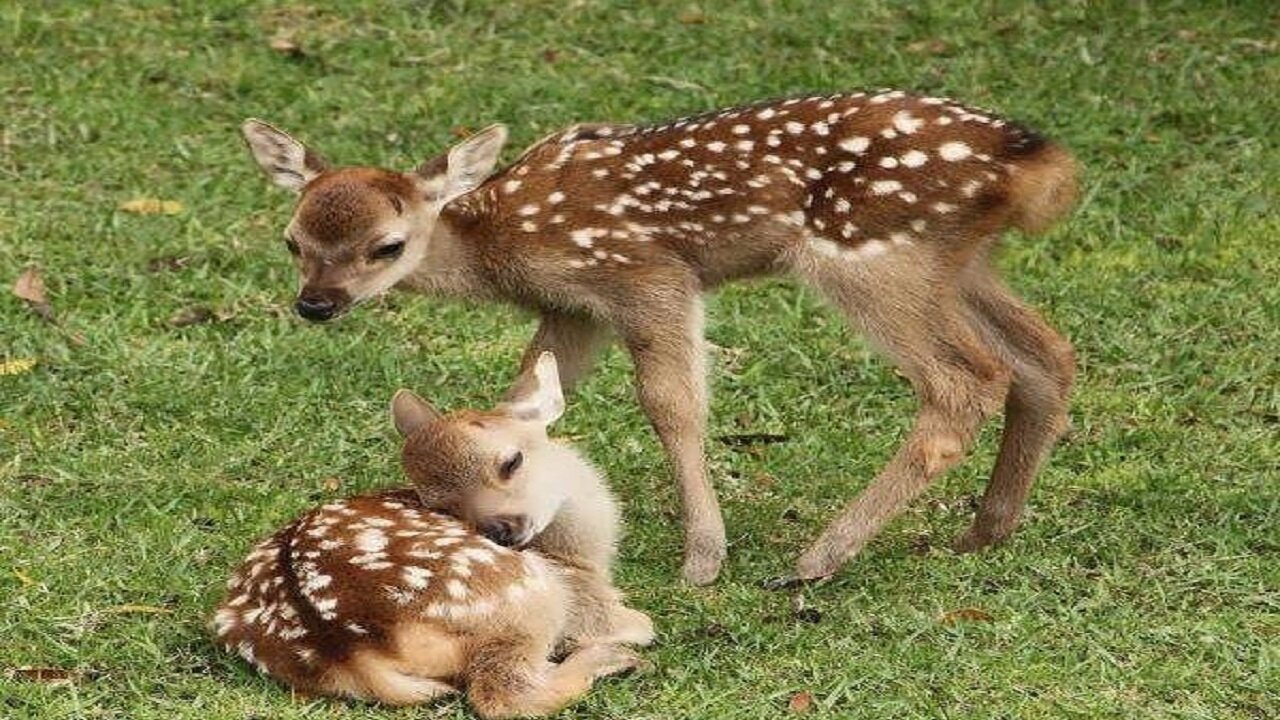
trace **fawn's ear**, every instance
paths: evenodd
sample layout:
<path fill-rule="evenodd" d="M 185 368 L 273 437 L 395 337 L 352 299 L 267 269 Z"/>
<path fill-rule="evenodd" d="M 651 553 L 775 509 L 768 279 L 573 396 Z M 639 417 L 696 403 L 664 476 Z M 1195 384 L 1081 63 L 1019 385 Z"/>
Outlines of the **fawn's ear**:
<path fill-rule="evenodd" d="M 558 367 L 554 354 L 549 351 L 543 351 L 533 366 L 521 374 L 509 394 L 510 399 L 502 406 L 512 417 L 522 420 L 535 421 L 547 426 L 563 415 L 565 407 L 558 371 Z"/>
<path fill-rule="evenodd" d="M 438 420 L 443 416 L 432 405 L 407 389 L 400 389 L 394 395 L 391 404 L 391 411 L 393 423 L 401 436 L 406 436 L 428 423 Z"/>
<path fill-rule="evenodd" d="M 244 122 L 241 129 L 249 148 L 260 167 L 276 185 L 297 193 L 308 183 L 328 167 L 326 161 L 289 135 L 267 123 L 251 118 Z"/>
<path fill-rule="evenodd" d="M 416 172 L 435 187 L 440 202 L 447 202 L 476 188 L 491 174 L 508 137 L 507 128 L 501 124 L 493 124 L 452 147 L 447 154 L 427 161 Z"/>

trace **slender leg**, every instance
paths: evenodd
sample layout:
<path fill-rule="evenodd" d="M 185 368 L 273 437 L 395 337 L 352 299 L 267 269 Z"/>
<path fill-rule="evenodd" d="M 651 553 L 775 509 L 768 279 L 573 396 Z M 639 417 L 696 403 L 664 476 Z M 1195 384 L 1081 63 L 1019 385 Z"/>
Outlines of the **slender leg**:
<path fill-rule="evenodd" d="M 543 315 L 536 334 L 524 352 L 521 365 L 522 373 L 533 365 L 542 352 L 549 350 L 555 354 L 563 388 L 567 393 L 592 368 L 601 349 L 608 343 L 610 329 L 604 324 L 587 316 L 556 313 L 548 313 Z M 508 393 L 508 398 L 518 393 L 520 387 L 513 387 Z"/>
<path fill-rule="evenodd" d="M 1006 358 L 1013 370 L 1013 381 L 1005 405 L 1005 421 L 997 460 L 973 524 L 954 544 L 957 551 L 968 552 L 1002 541 L 1017 527 L 1035 476 L 1067 425 L 1068 398 L 1074 377 L 1073 353 L 1069 343 L 1045 323 L 1035 311 L 1029 308 L 991 277 L 978 276 L 964 286 L 963 293 L 975 324 L 986 340 Z"/>
<path fill-rule="evenodd" d="M 894 265 L 882 265 L 883 275 L 870 276 L 860 267 L 850 268 L 837 262 L 814 267 L 809 277 L 881 347 L 910 380 L 919 397 L 919 412 L 907 440 L 861 495 L 848 505 L 799 559 L 796 572 L 799 579 L 816 579 L 832 574 L 937 477 L 960 461 L 966 454 L 983 422 L 997 411 L 1006 394 L 1010 371 L 973 331 L 957 307 L 958 299 L 948 295 L 944 284 L 932 284 L 917 271 L 893 272 Z"/>
<path fill-rule="evenodd" d="M 619 646 L 601 644 L 589 645 L 576 650 L 557 665 L 544 659 L 545 648 L 535 642 L 522 642 L 521 638 L 505 637 L 477 649 L 468 667 L 468 696 L 475 711 L 484 718 L 534 717 L 553 713 L 585 694 L 591 687 L 595 679 L 629 670 L 640 664 L 639 656 Z"/>
<path fill-rule="evenodd" d="M 666 451 L 678 484 L 682 507 L 685 535 L 683 578 L 694 584 L 708 584 L 716 578 L 726 554 L 725 531 L 717 499 L 706 473 L 704 451 L 707 396 L 702 302 L 698 295 L 687 296 L 681 306 L 661 317 L 654 317 L 651 309 L 645 323 L 623 329 L 624 339 L 634 361 L 639 400 Z"/>

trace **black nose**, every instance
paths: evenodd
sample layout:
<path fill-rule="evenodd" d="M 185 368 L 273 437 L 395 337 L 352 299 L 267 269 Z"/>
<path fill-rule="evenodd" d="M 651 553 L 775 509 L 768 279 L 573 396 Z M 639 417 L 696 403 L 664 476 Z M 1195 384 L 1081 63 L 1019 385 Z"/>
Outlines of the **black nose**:
<path fill-rule="evenodd" d="M 326 298 L 300 297 L 295 304 L 296 313 L 305 319 L 313 321 L 325 321 L 334 317 L 337 307 L 333 301 Z"/>
<path fill-rule="evenodd" d="M 527 518 L 521 516 L 496 516 L 479 522 L 479 530 L 486 538 L 499 545 L 506 547 L 516 546 L 526 541 Z"/>

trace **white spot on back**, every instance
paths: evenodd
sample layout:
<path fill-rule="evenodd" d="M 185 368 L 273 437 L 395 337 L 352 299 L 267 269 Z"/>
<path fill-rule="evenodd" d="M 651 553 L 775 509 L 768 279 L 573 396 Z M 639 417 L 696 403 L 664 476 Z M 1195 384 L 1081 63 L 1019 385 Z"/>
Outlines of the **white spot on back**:
<path fill-rule="evenodd" d="M 427 587 L 429 579 L 432 577 L 432 572 L 424 568 L 410 565 L 406 566 L 402 569 L 402 577 L 404 581 L 409 587 L 420 590 Z"/>
<path fill-rule="evenodd" d="M 462 581 L 455 579 L 450 579 L 446 584 L 446 589 L 449 595 L 456 599 L 461 599 L 467 596 L 468 590 L 466 586 Z"/>
<path fill-rule="evenodd" d="M 949 141 L 939 146 L 938 151 L 939 156 L 944 160 L 953 162 L 963 160 L 973 153 L 970 146 L 963 142 L 957 141 Z"/>
<path fill-rule="evenodd" d="M 374 529 L 369 529 L 362 531 L 355 536 L 354 543 L 359 550 L 370 553 L 379 552 L 385 549 L 388 543 L 388 536 L 380 530 Z"/>
<path fill-rule="evenodd" d="M 855 154 L 862 154 L 869 147 L 870 139 L 863 136 L 855 136 L 840 141 L 839 145 L 842 149 Z"/>
<path fill-rule="evenodd" d="M 897 113 L 893 116 L 892 123 L 895 129 L 904 134 L 912 134 L 924 124 L 924 120 L 912 116 L 910 112 L 903 110 Z"/>
<path fill-rule="evenodd" d="M 900 159 L 901 164 L 907 167 L 914 168 L 923 165 L 927 160 L 927 155 L 921 151 L 912 149 L 903 154 Z"/>

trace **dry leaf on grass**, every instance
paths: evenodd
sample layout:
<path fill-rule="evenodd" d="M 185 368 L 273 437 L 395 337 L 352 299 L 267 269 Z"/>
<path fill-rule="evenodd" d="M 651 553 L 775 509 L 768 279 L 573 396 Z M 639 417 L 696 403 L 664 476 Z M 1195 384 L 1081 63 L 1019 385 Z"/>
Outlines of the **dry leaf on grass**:
<path fill-rule="evenodd" d="M 813 705 L 813 698 L 810 692 L 806 691 L 802 691 L 796 693 L 791 696 L 788 702 L 788 709 L 791 713 L 802 714 L 810 712 Z"/>
<path fill-rule="evenodd" d="M 22 666 L 9 669 L 5 674 L 16 679 L 52 685 L 67 685 L 84 677 L 82 672 L 55 667 L 39 666 Z"/>
<path fill-rule="evenodd" d="M 20 569 L 14 568 L 13 571 L 14 574 L 24 586 L 29 586 L 35 584 L 35 580 L 33 579 L 27 574 Z"/>
<path fill-rule="evenodd" d="M 0 362 L 0 376 L 17 375 L 26 373 L 35 367 L 37 361 L 33 358 L 18 358 Z"/>
<path fill-rule="evenodd" d="M 680 13 L 677 17 L 678 22 L 687 25 L 704 24 L 707 20 L 707 16 L 701 9 L 691 8 Z"/>
<path fill-rule="evenodd" d="M 950 626 L 963 622 L 990 622 L 994 619 L 992 615 L 986 611 L 975 607 L 965 607 L 945 612 L 940 616 L 939 620 L 942 624 Z"/>
<path fill-rule="evenodd" d="M 139 198 L 123 202 L 119 205 L 119 209 L 126 212 L 145 215 L 175 215 L 181 213 L 185 208 L 181 202 L 173 200 L 163 200 L 155 198 Z"/>
<path fill-rule="evenodd" d="M 908 51 L 914 53 L 919 54 L 940 55 L 945 53 L 950 49 L 950 45 L 944 40 L 937 38 L 932 38 L 911 42 L 906 46 Z"/>
<path fill-rule="evenodd" d="M 15 282 L 12 291 L 14 295 L 32 304 L 47 304 L 47 300 L 42 275 L 36 266 L 26 268 Z"/>
<path fill-rule="evenodd" d="M 29 307 L 41 317 L 51 323 L 54 319 L 54 314 L 52 306 L 47 299 L 42 274 L 36 266 L 30 266 L 18 277 L 12 288 L 13 294 L 28 303 Z"/>
<path fill-rule="evenodd" d="M 298 42 L 288 35 L 278 35 L 269 40 L 269 45 L 270 49 L 280 54 L 292 57 L 302 57 L 305 53 Z"/>
<path fill-rule="evenodd" d="M 323 488 L 327 491 L 337 491 L 340 486 L 340 480 L 335 477 L 328 477 L 323 480 L 322 483 Z"/>

